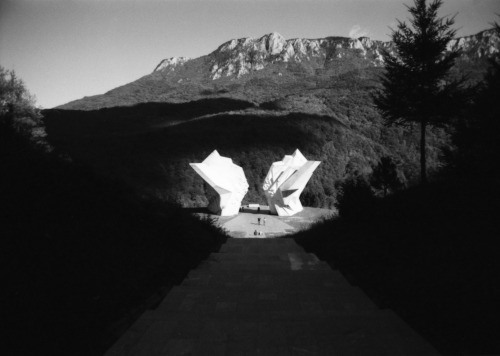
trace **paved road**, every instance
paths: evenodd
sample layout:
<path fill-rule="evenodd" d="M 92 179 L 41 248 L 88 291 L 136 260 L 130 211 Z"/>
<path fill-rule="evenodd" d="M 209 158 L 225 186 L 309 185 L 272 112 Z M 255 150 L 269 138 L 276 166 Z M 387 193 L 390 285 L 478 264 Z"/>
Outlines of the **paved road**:
<path fill-rule="evenodd" d="M 105 355 L 109 356 L 202 355 L 273 355 L 437 355 L 436 351 L 390 310 L 379 310 L 361 290 L 350 285 L 339 272 L 335 271 L 312 255 L 308 254 L 291 239 L 275 238 L 260 239 L 243 238 L 228 240 L 219 253 L 214 253 L 201 265 L 190 273 L 180 286 L 174 288 L 156 309 L 144 313 Z"/>
<path fill-rule="evenodd" d="M 260 238 L 270 237 L 288 234 L 295 231 L 294 227 L 286 223 L 276 216 L 257 214 L 249 214 L 241 213 L 223 224 L 222 227 L 227 230 L 230 236 Z M 262 234 L 255 237 L 255 232 Z M 259 222 L 259 217 L 260 219 L 260 225 Z"/>
<path fill-rule="evenodd" d="M 315 222 L 325 217 L 331 216 L 335 214 L 334 210 L 305 207 L 304 210 L 290 217 L 282 217 L 269 214 L 269 210 L 267 206 L 262 206 L 259 214 L 256 209 L 246 208 L 244 212 L 240 212 L 237 216 L 223 217 L 210 215 L 218 224 L 226 230 L 230 236 L 239 238 L 248 237 L 253 238 L 257 237 L 261 238 L 282 236 L 293 233 L 308 227 Z M 258 236 L 253 235 L 256 231 L 262 234 Z M 258 220 L 260 217 L 260 225 Z"/>

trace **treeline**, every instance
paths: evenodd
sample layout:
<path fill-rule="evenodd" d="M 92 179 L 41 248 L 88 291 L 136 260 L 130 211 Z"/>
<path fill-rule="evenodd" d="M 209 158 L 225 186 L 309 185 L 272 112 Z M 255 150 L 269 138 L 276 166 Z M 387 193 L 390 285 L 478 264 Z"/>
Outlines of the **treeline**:
<path fill-rule="evenodd" d="M 333 207 L 340 184 L 353 176 L 369 174 L 383 156 L 390 156 L 395 162 L 404 185 L 411 185 L 418 176 L 418 133 L 411 128 L 387 128 L 371 101 L 370 90 L 374 89 L 373 76 L 367 76 L 364 71 L 338 78 L 331 88 L 312 94 L 325 104 L 331 115 L 288 112 L 270 104 L 264 105 L 267 110 L 261 110 L 252 104 L 228 99 L 211 99 L 185 104 L 143 104 L 139 107 L 106 109 L 97 111 L 83 111 L 45 110 L 44 114 L 49 140 L 58 149 L 62 149 L 92 166 L 98 173 L 122 179 L 142 193 L 178 203 L 186 207 L 198 207 L 207 205 L 204 183 L 189 166 L 189 162 L 200 162 L 216 148 L 221 155 L 232 158 L 235 163 L 243 167 L 250 187 L 244 202 L 265 203 L 261 185 L 270 165 L 299 148 L 308 159 L 322 161 L 302 195 L 304 205 L 319 207 Z M 441 149 L 451 145 L 446 129 L 434 129 L 429 136 L 429 171 L 434 173 L 442 164 Z M 189 112 L 203 113 L 198 107 L 208 107 L 220 110 L 215 116 L 195 121 Z"/>
<path fill-rule="evenodd" d="M 2 321 L 6 326 L 2 350 L 5 355 L 29 355 L 40 354 L 63 355 L 101 355 L 140 314 L 163 296 L 171 286 L 182 281 L 187 272 L 212 252 L 217 250 L 227 237 L 208 220 L 200 220 L 175 205 L 152 199 L 141 198 L 121 181 L 98 176 L 87 167 L 60 155 L 44 142 L 43 122 L 26 94 L 26 89 L 13 73 L 2 69 L 0 86 L 2 98 L 0 121 L 0 159 L 2 170 L 0 177 L 1 235 L 2 289 L 0 300 L 2 307 Z"/>

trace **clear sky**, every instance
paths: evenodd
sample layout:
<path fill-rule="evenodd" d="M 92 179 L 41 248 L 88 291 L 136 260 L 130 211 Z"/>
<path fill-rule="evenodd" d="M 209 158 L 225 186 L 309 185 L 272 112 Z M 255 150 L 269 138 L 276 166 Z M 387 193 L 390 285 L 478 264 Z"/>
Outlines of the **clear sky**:
<path fill-rule="evenodd" d="M 287 38 L 319 38 L 329 36 L 367 35 L 373 39 L 388 40 L 389 26 L 393 26 L 396 19 L 406 20 L 408 13 L 404 4 L 411 4 L 413 0 L 141 0 L 0 0 L 0 65 L 8 69 L 14 69 L 25 82 L 31 93 L 36 95 L 38 104 L 47 109 L 85 96 L 100 94 L 149 74 L 162 59 L 177 56 L 197 57 L 211 52 L 224 42 L 233 38 L 258 37 L 275 30 Z M 470 35 L 490 27 L 492 22 L 500 18 L 500 0 L 444 0 L 441 16 L 457 14 L 455 26 L 459 36 Z"/>

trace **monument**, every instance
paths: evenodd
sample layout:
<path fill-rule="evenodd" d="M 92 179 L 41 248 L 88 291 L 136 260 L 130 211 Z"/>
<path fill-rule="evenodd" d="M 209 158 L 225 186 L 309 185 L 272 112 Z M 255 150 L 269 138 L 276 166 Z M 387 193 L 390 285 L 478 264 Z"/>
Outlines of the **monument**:
<path fill-rule="evenodd" d="M 286 155 L 282 161 L 274 162 L 271 166 L 263 184 L 263 189 L 266 196 L 271 214 L 282 216 L 291 216 L 303 210 L 299 197 L 312 175 L 314 171 L 319 165 L 321 161 L 308 161 L 301 153 L 298 149 L 291 155 Z"/>
<path fill-rule="evenodd" d="M 208 208 L 212 213 L 224 216 L 229 216 L 238 214 L 242 200 L 248 190 L 248 184 L 243 169 L 239 166 L 235 165 L 230 158 L 220 156 L 216 149 L 201 163 L 190 163 L 191 167 L 216 191 L 217 195 L 212 196 L 209 200 Z"/>

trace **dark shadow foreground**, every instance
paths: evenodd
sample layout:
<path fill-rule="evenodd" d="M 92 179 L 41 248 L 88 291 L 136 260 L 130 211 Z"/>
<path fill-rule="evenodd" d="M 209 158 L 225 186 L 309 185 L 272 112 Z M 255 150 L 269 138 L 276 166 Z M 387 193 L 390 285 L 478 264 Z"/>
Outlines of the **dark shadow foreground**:
<path fill-rule="evenodd" d="M 500 191 L 497 186 L 478 181 L 476 185 L 464 185 L 456 180 L 409 190 L 383 200 L 366 201 L 349 217 L 320 223 L 310 230 L 296 235 L 296 240 L 309 251 L 313 252 L 337 268 L 353 282 L 362 287 L 379 306 L 391 308 L 431 342 L 442 354 L 500 354 L 500 343 L 497 333 L 500 328 L 500 266 L 498 236 L 499 227 L 498 220 Z"/>
<path fill-rule="evenodd" d="M 36 150 L 22 137 L 0 124 L 2 171 L 0 177 L 1 236 L 0 259 L 2 263 L 2 289 L 0 303 L 3 307 L 2 322 L 6 327 L 1 354 L 9 355 L 101 355 L 144 310 L 160 300 L 171 287 L 181 281 L 185 275 L 211 252 L 216 251 L 225 240 L 225 235 L 208 220 L 199 220 L 175 205 L 140 198 L 120 181 L 111 181 L 95 175 L 87 167 L 61 160 L 56 156 Z"/>

